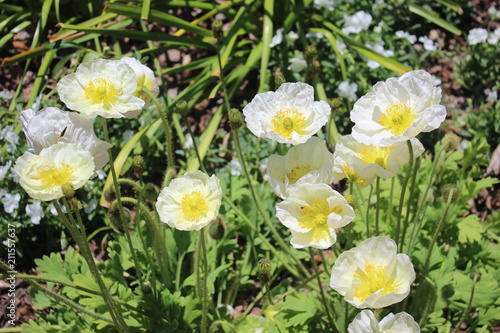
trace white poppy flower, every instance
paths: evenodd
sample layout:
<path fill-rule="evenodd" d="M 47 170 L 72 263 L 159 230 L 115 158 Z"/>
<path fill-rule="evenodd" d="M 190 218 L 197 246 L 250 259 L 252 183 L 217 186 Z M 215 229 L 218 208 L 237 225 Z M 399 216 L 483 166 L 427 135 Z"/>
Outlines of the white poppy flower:
<path fill-rule="evenodd" d="M 60 98 L 69 109 L 77 111 L 89 118 L 100 116 L 107 118 L 112 118 L 133 117 L 139 114 L 145 104 L 143 100 L 133 95 L 136 91 L 137 85 L 137 76 L 132 68 L 125 61 L 98 59 L 93 61 L 83 63 L 79 65 L 75 73 L 69 75 L 63 78 L 58 82 L 57 87 Z"/>
<path fill-rule="evenodd" d="M 330 106 L 324 101 L 314 101 L 314 94 L 313 87 L 305 83 L 296 82 L 298 83 L 283 83 L 276 92 L 258 93 L 249 104 L 244 107 L 243 111 L 247 125 L 251 132 L 258 137 L 267 138 L 283 143 L 290 143 L 294 145 L 300 144 L 305 142 L 325 125 L 328 120 L 330 112 Z"/>
<path fill-rule="evenodd" d="M 148 90 L 156 97 L 158 96 L 159 92 L 159 87 L 157 83 L 156 78 L 153 71 L 148 67 L 144 65 L 138 60 L 134 58 L 130 57 L 124 57 L 120 59 L 123 61 L 133 69 L 137 77 L 137 87 L 133 95 L 140 98 L 145 101 L 145 107 L 149 107 L 151 99 L 149 95 L 142 91 L 142 86 Z"/>
<path fill-rule="evenodd" d="M 217 218 L 221 204 L 222 192 L 218 178 L 214 174 L 210 177 L 201 171 L 197 170 L 185 174 L 181 177 L 172 180 L 169 185 L 161 191 L 156 203 L 156 208 L 162 222 L 166 223 L 171 227 L 181 230 L 199 230 Z"/>
<path fill-rule="evenodd" d="M 20 184 L 24 189 L 32 198 L 44 201 L 48 201 L 63 197 L 62 185 L 69 184 L 75 189 L 82 187 L 93 174 L 95 167 L 92 155 L 89 151 L 86 151 L 75 145 L 62 143 L 63 144 L 56 144 L 41 150 L 39 156 L 26 151 L 20 158 L 18 158 L 14 166 L 14 170 L 20 177 Z"/>
<path fill-rule="evenodd" d="M 333 172 L 334 180 L 341 181 L 339 180 L 346 179 L 352 183 L 356 184 L 361 187 L 364 187 L 370 184 L 375 178 L 375 176 L 368 178 L 364 175 L 363 176 L 357 173 L 355 170 L 362 169 L 362 163 L 355 159 L 348 161 L 343 160 L 341 155 L 337 153 L 336 155 L 334 152 L 334 165 Z M 352 163 L 357 161 L 360 165 L 357 166 Z"/>
<path fill-rule="evenodd" d="M 347 302 L 358 308 L 382 308 L 399 302 L 409 295 L 411 285 L 415 278 L 415 272 L 409 257 L 405 254 L 397 254 L 397 244 L 389 237 L 380 236 L 367 239 L 358 246 L 341 254 L 337 259 L 332 270 L 330 286 L 345 298 Z"/>
<path fill-rule="evenodd" d="M 429 132 L 439 127 L 446 117 L 446 107 L 439 105 L 441 98 L 441 88 L 434 86 L 434 80 L 431 75 L 422 70 L 408 72 L 399 78 L 390 78 L 386 81 L 375 84 L 372 91 L 360 98 L 354 105 L 350 118 L 355 124 L 352 130 L 353 137 L 359 142 L 379 146 L 390 146 L 400 142 L 409 140 L 422 132 Z"/>
<path fill-rule="evenodd" d="M 391 312 L 379 322 L 371 310 L 363 310 L 354 318 L 353 322 L 348 325 L 348 333 L 389 333 L 393 332 L 402 333 L 420 333 L 420 328 L 411 315 L 405 312 L 402 312 L 395 315 Z"/>
<path fill-rule="evenodd" d="M 398 173 L 399 167 L 408 163 L 410 158 L 408 147 L 406 142 L 401 142 L 391 146 L 379 147 L 381 146 L 366 145 L 355 140 L 352 135 L 340 136 L 335 148 L 334 158 L 338 157 L 348 165 L 357 174 L 366 179 L 371 179 L 375 177 L 388 178 L 395 176 Z M 416 139 L 410 139 L 412 145 L 414 157 L 420 156 L 425 150 L 422 144 Z M 335 166 L 338 173 L 341 166 Z"/>
<path fill-rule="evenodd" d="M 316 137 L 311 137 L 306 143 L 290 148 L 288 152 L 285 156 L 277 155 L 271 155 L 268 160 L 267 165 L 266 177 L 276 195 L 284 198 L 288 196 L 290 192 L 300 185 L 306 183 L 323 183 L 330 184 L 333 180 L 333 154 L 328 151 L 325 141 Z"/>
<path fill-rule="evenodd" d="M 49 107 L 36 112 L 31 109 L 23 110 L 20 117 L 23 127 L 23 131 L 29 144 L 36 155 L 40 154 L 41 150 L 59 143 L 71 143 L 76 145 L 82 149 L 90 152 L 94 159 L 95 168 L 94 171 L 101 169 L 108 163 L 109 159 L 108 149 L 113 146 L 105 141 L 97 138 L 94 132 L 92 122 L 88 119 L 74 112 L 63 111 L 56 107 Z"/>
<path fill-rule="evenodd" d="M 349 205 L 344 197 L 339 193 L 326 184 L 306 184 L 299 185 L 283 202 L 277 204 L 276 209 L 276 214 L 281 223 L 291 230 L 292 237 L 290 243 L 296 248 L 313 247 L 315 248 L 326 249 L 332 246 L 336 241 L 336 236 L 335 229 L 343 227 L 349 223 L 354 219 L 355 215 L 353 208 Z"/>

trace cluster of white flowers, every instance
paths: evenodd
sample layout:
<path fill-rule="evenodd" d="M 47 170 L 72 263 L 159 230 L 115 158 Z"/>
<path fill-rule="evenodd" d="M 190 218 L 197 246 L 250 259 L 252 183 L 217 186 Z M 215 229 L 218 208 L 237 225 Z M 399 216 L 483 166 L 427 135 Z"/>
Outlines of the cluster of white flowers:
<path fill-rule="evenodd" d="M 418 40 L 422 43 L 425 50 L 429 51 L 433 51 L 437 49 L 437 46 L 435 45 L 433 40 L 425 36 L 421 36 Z"/>
<path fill-rule="evenodd" d="M 292 43 L 299 38 L 299 35 L 293 31 L 291 31 L 285 36 L 283 35 L 284 29 L 285 28 L 280 28 L 276 30 L 276 35 L 273 36 L 269 45 L 272 48 L 283 43 L 284 37 L 291 43 Z"/>
<path fill-rule="evenodd" d="M 8 144 L 6 147 L 6 151 L 10 153 L 13 153 L 16 149 L 19 142 L 19 136 L 14 132 L 13 125 L 11 125 L 4 127 L 0 132 L 0 140 L 5 140 Z"/>
<path fill-rule="evenodd" d="M 493 32 L 489 33 L 486 29 L 482 28 L 475 28 L 470 30 L 468 35 L 467 38 L 469 45 L 474 45 L 487 42 L 490 44 L 494 45 L 498 44 L 498 43 L 500 39 L 500 28 L 496 28 Z"/>
<path fill-rule="evenodd" d="M 342 32 L 347 35 L 352 33 L 357 34 L 364 30 L 368 29 L 372 21 L 372 16 L 364 11 L 359 11 L 354 14 L 355 15 L 349 16 L 346 14 L 343 15 L 345 23 L 343 29 L 342 27 Z"/>
<path fill-rule="evenodd" d="M 406 39 L 407 40 L 412 44 L 413 44 L 416 42 L 417 38 L 415 35 L 411 35 L 410 33 L 400 30 L 399 30 L 395 33 L 397 37 Z"/>

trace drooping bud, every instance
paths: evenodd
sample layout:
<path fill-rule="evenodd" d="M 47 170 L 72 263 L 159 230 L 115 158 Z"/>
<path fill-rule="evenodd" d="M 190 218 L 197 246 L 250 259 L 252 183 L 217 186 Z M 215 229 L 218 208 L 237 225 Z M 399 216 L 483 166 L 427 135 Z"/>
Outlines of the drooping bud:
<path fill-rule="evenodd" d="M 243 122 L 241 113 L 238 109 L 234 108 L 232 108 L 229 112 L 229 123 L 232 131 L 235 131 L 242 127 L 244 123 Z"/>
<path fill-rule="evenodd" d="M 189 110 L 189 109 L 187 101 L 183 100 L 178 100 L 176 104 L 176 111 L 182 116 L 186 116 Z"/>
<path fill-rule="evenodd" d="M 124 225 L 127 227 L 131 220 L 131 216 L 130 212 L 127 208 L 123 207 L 123 212 L 121 215 L 120 210 L 120 209 L 117 201 L 114 201 L 111 205 L 110 209 L 108 211 L 108 218 L 115 228 L 121 231 L 124 231 Z M 122 217 L 124 220 L 124 222 L 122 222 Z"/>
<path fill-rule="evenodd" d="M 223 24 L 221 20 L 214 20 L 212 24 L 212 29 L 213 37 L 219 40 L 222 38 Z"/>
<path fill-rule="evenodd" d="M 453 151 L 457 149 L 461 142 L 460 138 L 455 134 L 453 133 L 448 133 L 443 137 L 442 142 L 443 142 L 445 151 Z"/>
<path fill-rule="evenodd" d="M 459 189 L 456 185 L 452 184 L 447 184 L 443 186 L 442 191 L 443 200 L 446 202 L 448 201 L 450 195 L 451 195 L 451 199 L 450 203 L 453 203 L 457 201 L 459 197 L 460 193 Z"/>
<path fill-rule="evenodd" d="M 71 183 L 68 182 L 68 183 L 63 184 L 61 187 L 63 193 L 66 198 L 69 199 L 73 198 L 75 194 L 75 190 Z"/>
<path fill-rule="evenodd" d="M 158 197 L 160 190 L 157 185 L 150 183 L 148 183 L 144 185 L 143 190 L 143 194 L 144 198 L 150 201 L 156 201 Z"/>
<path fill-rule="evenodd" d="M 274 79 L 275 86 L 275 90 L 276 90 L 284 83 L 286 83 L 286 81 L 285 77 L 281 74 L 275 74 Z"/>
<path fill-rule="evenodd" d="M 211 238 L 215 240 L 219 240 L 223 238 L 225 234 L 226 228 L 226 226 L 223 218 L 222 215 L 219 215 L 218 218 L 211 222 L 209 226 L 209 234 Z"/>
<path fill-rule="evenodd" d="M 116 201 L 116 193 L 115 188 L 116 187 L 112 186 L 110 187 L 104 191 L 104 197 L 107 202 L 113 202 L 115 199 Z"/>
<path fill-rule="evenodd" d="M 141 174 L 143 173 L 145 169 L 145 165 L 143 157 L 140 155 L 135 155 L 132 162 L 132 166 L 135 171 L 139 174 Z"/>

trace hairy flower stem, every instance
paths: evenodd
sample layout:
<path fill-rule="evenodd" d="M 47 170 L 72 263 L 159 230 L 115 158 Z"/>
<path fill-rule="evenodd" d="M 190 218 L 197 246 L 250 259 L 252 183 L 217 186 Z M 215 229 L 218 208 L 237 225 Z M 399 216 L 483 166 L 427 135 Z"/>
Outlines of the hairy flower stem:
<path fill-rule="evenodd" d="M 400 249 L 404 246 L 400 241 L 401 224 L 402 212 L 407 185 L 410 178 L 412 172 L 413 162 L 414 157 L 413 148 L 410 140 L 407 140 L 407 144 L 409 152 L 409 159 L 408 170 L 402 184 L 401 194 L 400 199 L 398 212 L 396 226 L 395 239 L 396 243 Z"/>
<path fill-rule="evenodd" d="M 431 241 L 428 247 L 428 250 L 423 270 L 422 271 L 422 275 L 420 276 L 425 277 L 427 274 L 429 269 L 430 259 L 432 254 L 433 248 L 442 229 L 446 216 L 451 205 L 452 200 L 456 190 L 455 189 L 451 189 L 448 196 L 446 203 L 445 209 L 437 226 Z"/>
<path fill-rule="evenodd" d="M 370 238 L 369 221 L 369 213 L 371 206 L 371 198 L 373 190 L 373 186 L 371 183 L 369 194 L 367 200 L 367 204 L 365 216 L 366 232 L 367 236 L 365 237 Z"/>
<path fill-rule="evenodd" d="M 118 206 L 119 211 L 119 215 L 124 232 L 130 251 L 133 261 L 138 273 L 141 283 L 143 282 L 134 246 L 133 246 L 130 233 L 129 226 L 127 221 L 128 219 L 124 217 L 125 211 L 124 213 L 123 205 L 121 199 L 121 194 L 117 176 L 114 163 L 114 158 L 111 149 L 109 149 L 108 153 L 110 161 L 110 167 L 114 186 L 115 190 L 116 199 Z M 103 133 L 106 141 L 110 143 L 108 129 L 106 119 L 103 122 Z"/>
<path fill-rule="evenodd" d="M 202 313 L 201 332 L 206 333 L 208 325 L 207 321 L 208 315 L 208 291 L 207 287 L 208 269 L 206 253 L 205 238 L 204 236 L 205 230 L 203 227 L 198 233 L 196 244 L 194 257 L 196 282 L 195 289 L 196 296 L 202 298 Z"/>
<path fill-rule="evenodd" d="M 163 124 L 165 134 L 166 146 L 166 157 L 167 169 L 166 175 L 169 174 L 168 170 L 175 170 L 174 165 L 175 159 L 174 161 L 172 138 L 172 133 L 170 124 L 168 119 L 168 115 L 157 98 L 153 95 L 151 91 L 150 91 L 144 87 L 142 87 L 141 91 L 147 94 L 155 104 Z M 163 186 L 167 186 L 170 180 L 170 177 L 165 177 L 164 181 Z"/>
<path fill-rule="evenodd" d="M 317 275 L 317 281 L 320 292 L 322 302 L 325 309 L 325 312 L 327 316 L 330 327 L 334 327 L 334 321 L 330 313 L 330 311 L 326 297 L 323 288 L 321 280 L 321 275 Z M 316 263 L 313 250 L 309 246 L 309 253 L 311 258 L 311 262 L 316 273 L 320 273 L 320 271 Z M 318 249 L 318 252 L 322 252 L 322 251 Z M 323 265 L 325 265 L 325 262 L 323 262 Z M 327 272 L 327 276 L 329 276 L 328 274 Z"/>
<path fill-rule="evenodd" d="M 190 126 L 186 115 L 184 113 L 183 118 L 183 119 L 186 125 L 188 132 L 191 136 L 193 143 L 193 148 L 195 152 L 195 154 L 198 160 L 200 167 L 204 173 L 208 173 L 202 161 L 201 157 L 199 153 L 198 146 L 193 133 Z"/>
<path fill-rule="evenodd" d="M 417 157 L 415 161 L 415 165 L 413 166 L 412 179 L 410 187 L 410 193 L 407 204 L 407 208 L 403 225 L 403 229 L 401 243 L 401 252 L 403 252 L 404 242 L 405 244 L 405 238 L 409 224 L 409 219 L 410 211 L 412 210 L 414 198 L 415 190 L 416 176 L 417 176 L 420 164 L 420 157 L 421 156 Z M 416 215 L 414 213 L 413 217 Z"/>
<path fill-rule="evenodd" d="M 378 236 L 380 235 L 379 224 L 380 207 L 381 203 L 380 190 L 380 177 L 377 177 L 376 180 L 376 201 L 377 199 L 376 208 L 375 228 L 375 235 Z"/>
<path fill-rule="evenodd" d="M 101 291 L 105 303 L 109 311 L 115 326 L 119 332 L 129 332 L 128 328 L 123 318 L 121 311 L 114 301 L 108 289 L 104 283 L 95 263 L 94 257 L 87 242 L 85 230 L 83 225 L 78 227 L 74 221 L 70 221 L 67 219 L 60 206 L 57 200 L 53 200 L 54 207 L 55 207 L 62 222 L 70 232 L 80 249 L 81 253 L 88 265 L 91 272 Z M 71 210 L 65 198 L 62 198 L 68 212 L 68 216 L 73 220 Z"/>

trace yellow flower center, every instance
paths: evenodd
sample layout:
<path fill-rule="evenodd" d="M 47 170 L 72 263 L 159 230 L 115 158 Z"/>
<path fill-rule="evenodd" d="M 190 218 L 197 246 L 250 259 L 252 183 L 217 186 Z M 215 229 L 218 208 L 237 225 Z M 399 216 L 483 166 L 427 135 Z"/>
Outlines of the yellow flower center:
<path fill-rule="evenodd" d="M 271 120 L 272 126 L 272 130 L 279 135 L 288 140 L 292 140 L 292 134 L 295 130 L 299 135 L 304 131 L 306 124 L 306 119 L 303 114 L 296 109 L 285 109 L 277 112 L 275 116 Z"/>
<path fill-rule="evenodd" d="M 299 165 L 294 168 L 288 172 L 287 177 L 289 181 L 289 185 L 294 184 L 302 177 L 308 173 L 312 170 L 312 167 L 308 165 Z"/>
<path fill-rule="evenodd" d="M 379 124 L 387 128 L 395 135 L 400 135 L 404 133 L 413 123 L 416 117 L 411 111 L 409 106 L 405 104 L 393 104 L 386 109 L 384 113 L 380 116 L 379 120 Z"/>
<path fill-rule="evenodd" d="M 395 281 L 395 277 L 388 276 L 386 269 L 386 266 L 380 265 L 376 267 L 366 263 L 364 271 L 362 269 L 358 268 L 352 277 L 359 279 L 361 283 L 356 289 L 354 296 L 358 298 L 363 302 L 369 297 L 377 291 L 382 290 L 382 295 L 386 295 L 395 292 L 399 289 L 399 283 Z"/>
<path fill-rule="evenodd" d="M 66 164 L 62 164 L 57 167 L 52 168 L 43 170 L 39 172 L 38 177 L 41 180 L 42 184 L 48 188 L 52 188 L 57 186 L 61 186 L 66 183 L 71 182 L 73 178 L 74 170 L 70 165 Z"/>
<path fill-rule="evenodd" d="M 362 159 L 365 163 L 370 164 L 377 164 L 386 169 L 387 167 L 388 158 L 393 148 L 392 146 L 387 147 L 371 146 L 372 147 L 362 149 L 358 155 L 358 157 Z"/>
<path fill-rule="evenodd" d="M 208 209 L 208 204 L 206 198 L 198 191 L 194 191 L 188 194 L 184 194 L 180 205 L 183 216 L 188 220 L 192 220 L 199 221 L 202 217 L 206 216 Z"/>
<path fill-rule="evenodd" d="M 90 81 L 85 89 L 85 97 L 90 100 L 95 104 L 103 104 L 103 107 L 107 110 L 111 108 L 112 104 L 117 101 L 118 93 L 119 93 L 114 84 L 108 80 L 104 78 L 99 78 Z"/>
<path fill-rule="evenodd" d="M 329 214 L 333 213 L 342 214 L 342 208 L 338 207 L 330 208 L 328 202 L 325 200 L 319 200 L 309 206 L 304 206 L 300 207 L 300 211 L 301 217 L 299 223 L 300 228 L 307 229 L 312 229 L 312 236 L 314 240 L 319 240 L 324 239 L 330 236 L 330 233 L 328 229 L 327 219 Z"/>
<path fill-rule="evenodd" d="M 346 165 L 345 164 L 342 168 L 347 179 L 351 182 L 359 185 L 360 186 L 365 186 L 367 182 L 367 180 L 358 175 L 355 171 Z"/>

